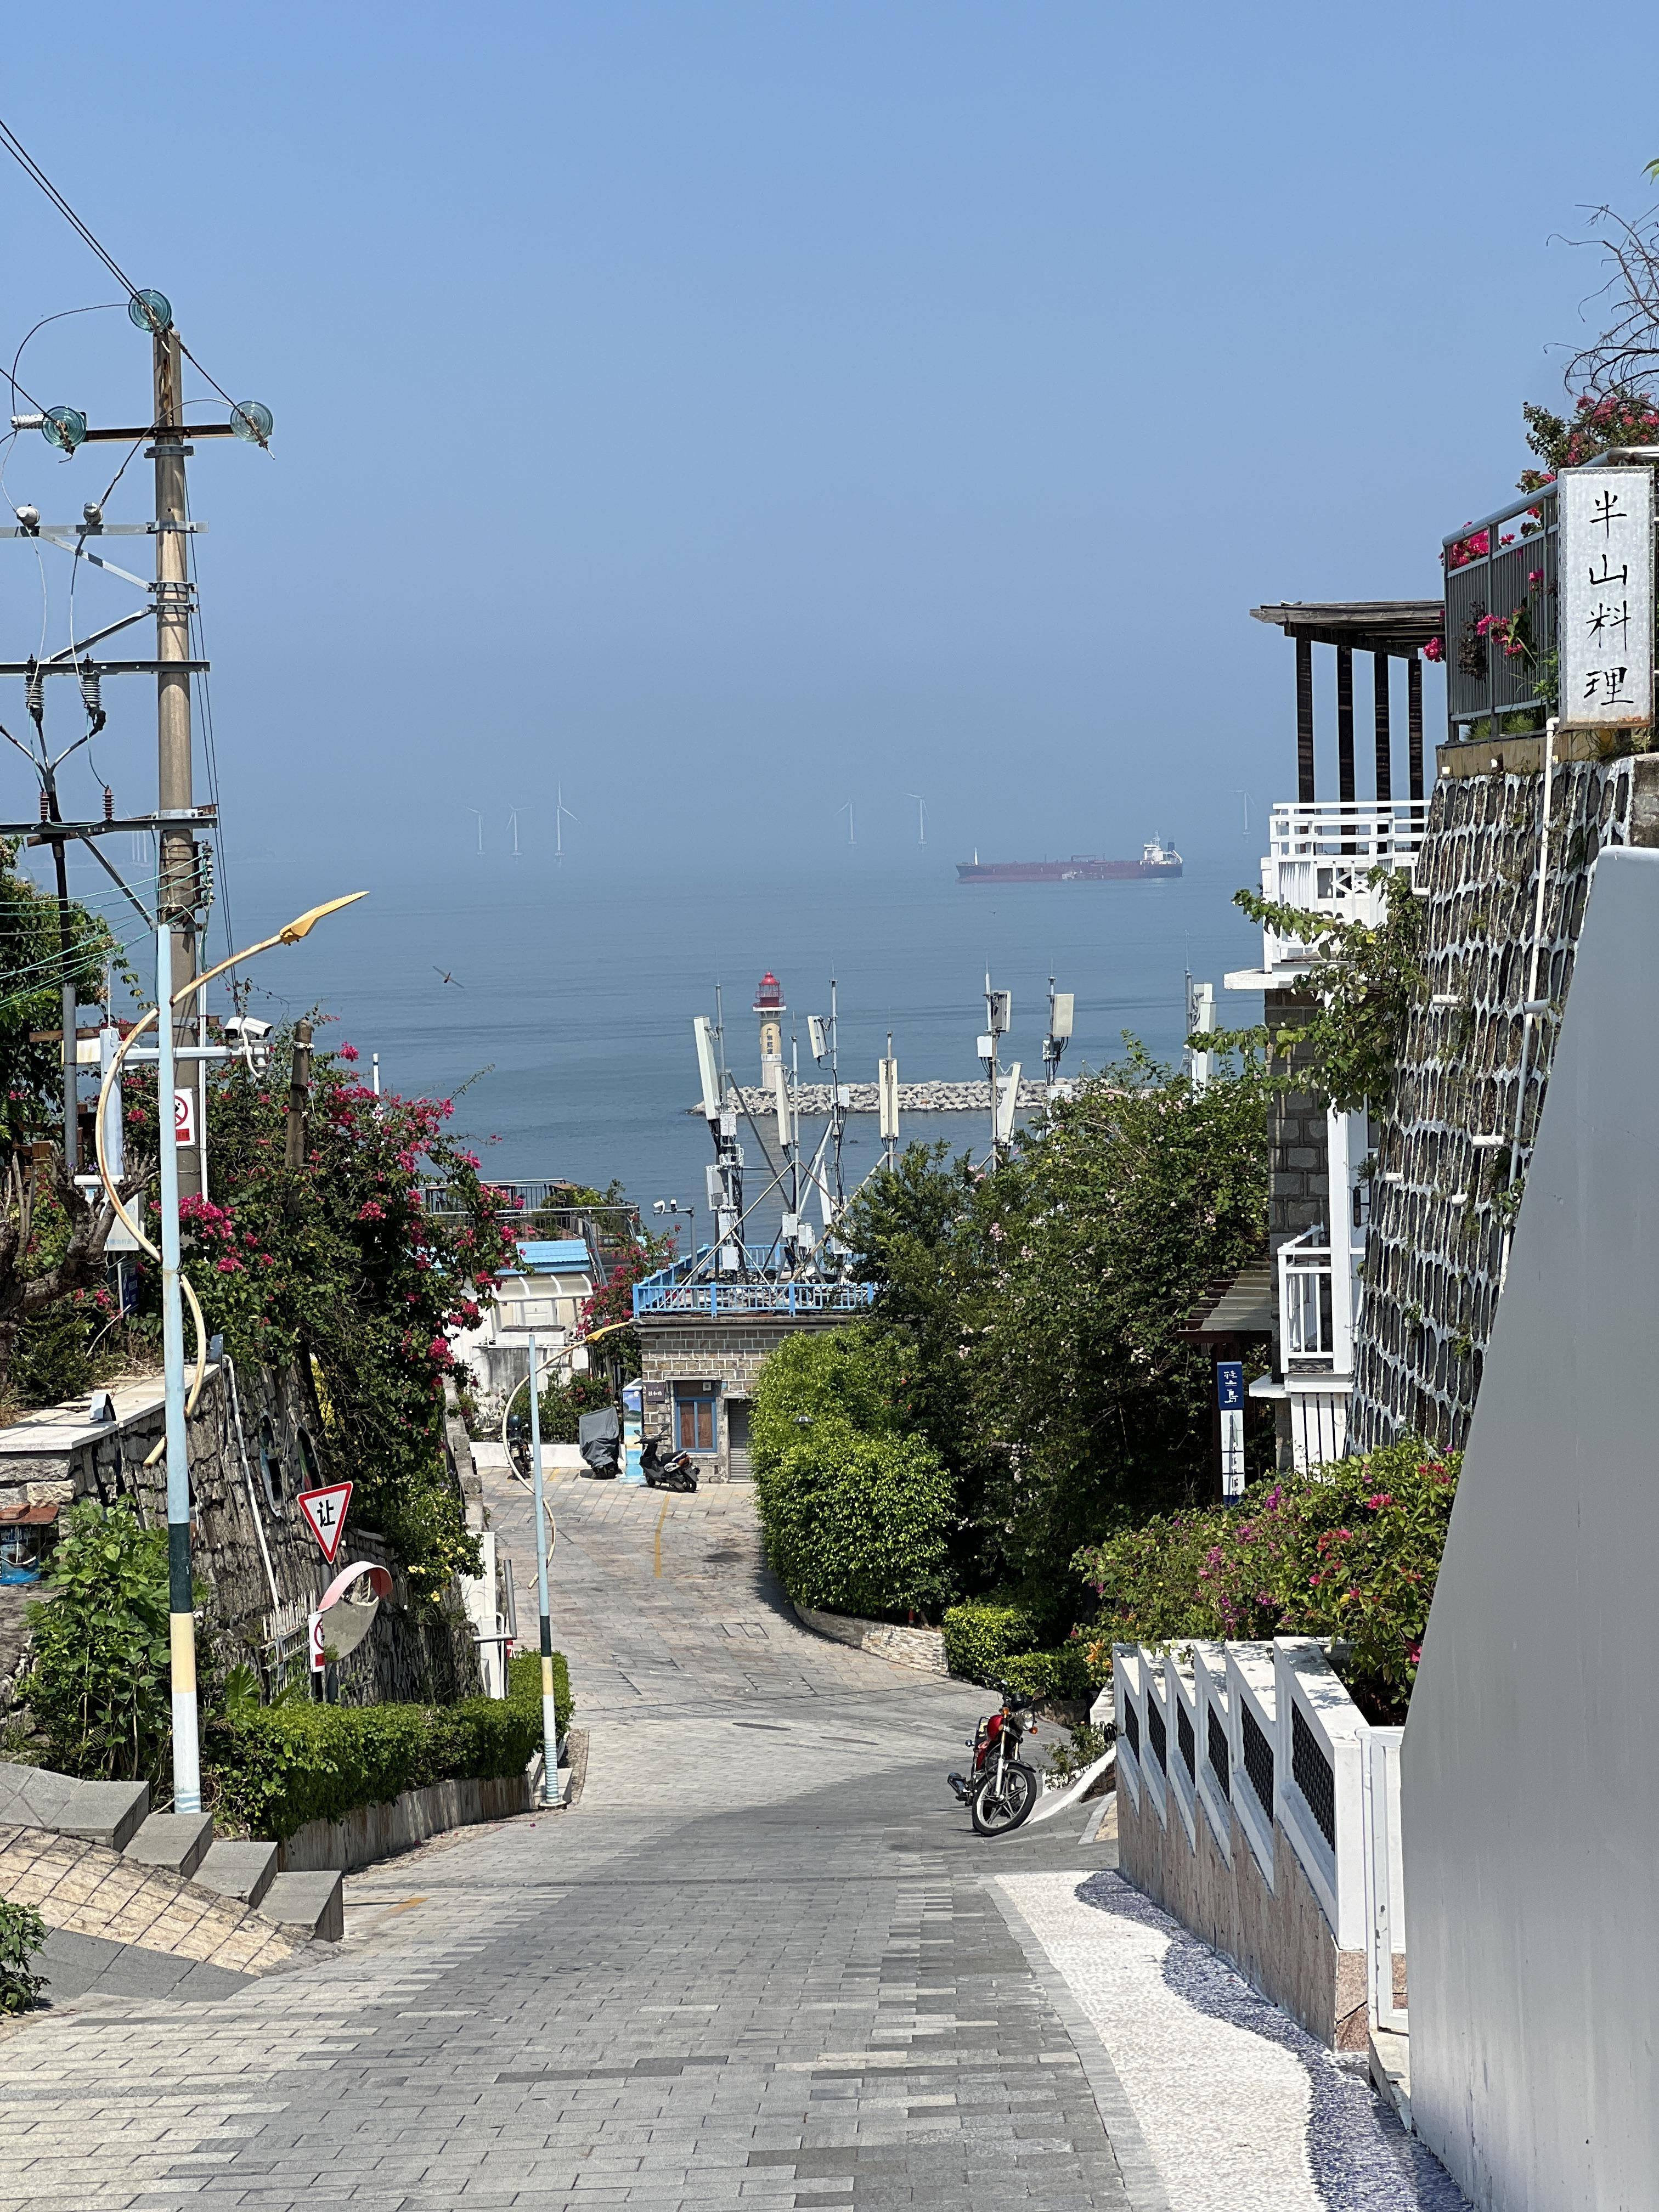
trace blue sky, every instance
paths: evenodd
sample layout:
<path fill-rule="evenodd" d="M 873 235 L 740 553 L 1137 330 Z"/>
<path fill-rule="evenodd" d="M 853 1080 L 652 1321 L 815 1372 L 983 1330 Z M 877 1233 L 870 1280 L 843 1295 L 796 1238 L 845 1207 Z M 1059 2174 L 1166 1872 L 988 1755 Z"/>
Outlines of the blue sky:
<path fill-rule="evenodd" d="M 219 381 L 275 409 L 275 453 L 204 446 L 192 468 L 230 857 L 368 849 L 384 868 L 450 856 L 517 805 L 526 851 L 550 849 L 555 785 L 620 867 L 775 854 L 830 861 L 854 799 L 862 851 L 901 854 L 926 792 L 932 845 L 955 853 L 1134 849 L 1155 829 L 1199 848 L 1237 837 L 1238 790 L 1285 796 L 1293 771 L 1288 647 L 1246 615 L 1262 599 L 1432 593 L 1440 534 L 1504 497 L 1522 461 L 1521 400 L 1553 395 L 1595 264 L 1556 243 L 1601 198 L 1638 211 L 1659 131 L 1632 130 L 1616 82 L 1572 100 L 1551 91 L 1565 19 L 1538 5 L 1133 7 L 790 0 L 790 3 L 171 7 L 162 40 L 146 15 L 92 0 L 74 15 L 15 21 L 3 112 L 126 268 L 170 294 L 187 341 Z M 0 175 L 7 354 L 36 316 L 112 297 L 108 277 L 9 165 Z M 54 324 L 32 343 L 20 374 L 35 396 L 133 420 L 147 374 L 143 339 L 107 313 Z M 149 804 L 155 754 L 146 687 L 128 684 L 101 752 L 123 804 Z M 102 482 L 22 441 L 6 489 L 70 516 Z M 0 619 L 12 658 L 39 636 L 41 596 L 31 555 L 0 548 Z M 1638 13 L 1620 23 L 1619 80 L 1652 77 L 1659 27 Z M 47 617 L 53 643 L 66 617 L 59 568 Z"/>

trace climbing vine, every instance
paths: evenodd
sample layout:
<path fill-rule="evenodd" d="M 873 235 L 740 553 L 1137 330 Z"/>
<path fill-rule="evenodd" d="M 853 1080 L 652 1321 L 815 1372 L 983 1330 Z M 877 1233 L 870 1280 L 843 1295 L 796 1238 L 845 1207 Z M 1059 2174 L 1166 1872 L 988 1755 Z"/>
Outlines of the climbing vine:
<path fill-rule="evenodd" d="M 1278 1028 L 1267 1040 L 1283 1063 L 1279 1080 L 1342 1111 L 1383 1105 L 1391 1093 L 1409 1014 L 1427 994 L 1427 975 L 1423 964 L 1426 912 L 1405 872 L 1378 866 L 1367 880 L 1384 891 L 1385 914 L 1379 924 L 1324 919 L 1241 889 L 1234 902 L 1253 919 L 1285 939 L 1304 942 L 1310 963 L 1301 987 L 1317 1004 L 1304 1020 Z M 1260 1042 L 1262 1031 L 1224 1036 L 1222 1043 Z"/>

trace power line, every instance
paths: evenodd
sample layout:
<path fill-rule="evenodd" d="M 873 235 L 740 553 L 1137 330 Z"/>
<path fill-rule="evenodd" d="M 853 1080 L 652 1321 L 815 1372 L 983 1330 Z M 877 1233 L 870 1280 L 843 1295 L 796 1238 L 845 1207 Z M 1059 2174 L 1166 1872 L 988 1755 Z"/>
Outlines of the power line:
<path fill-rule="evenodd" d="M 130 302 L 143 305 L 139 289 L 36 162 L 3 119 L 0 118 L 0 143 L 125 290 Z M 180 338 L 179 349 L 232 410 L 238 405 L 185 345 Z M 143 327 L 150 327 L 148 310 L 145 307 Z M 45 412 L 32 398 L 29 405 Z"/>
<path fill-rule="evenodd" d="M 137 288 L 26 150 L 8 125 L 0 118 L 0 143 L 55 208 L 58 210 L 128 294 L 130 300 L 137 298 Z"/>

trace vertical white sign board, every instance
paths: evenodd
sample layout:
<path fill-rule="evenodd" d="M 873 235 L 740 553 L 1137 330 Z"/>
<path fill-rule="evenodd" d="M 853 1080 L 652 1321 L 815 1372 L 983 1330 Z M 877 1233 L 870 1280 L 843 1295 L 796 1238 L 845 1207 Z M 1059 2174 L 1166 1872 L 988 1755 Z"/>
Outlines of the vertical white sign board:
<path fill-rule="evenodd" d="M 1616 728 L 1650 725 L 1653 718 L 1653 477 L 1649 468 L 1590 469 L 1564 473 L 1559 480 L 1559 532 L 1558 634 L 1560 670 L 1559 714 L 1565 726 Z"/>

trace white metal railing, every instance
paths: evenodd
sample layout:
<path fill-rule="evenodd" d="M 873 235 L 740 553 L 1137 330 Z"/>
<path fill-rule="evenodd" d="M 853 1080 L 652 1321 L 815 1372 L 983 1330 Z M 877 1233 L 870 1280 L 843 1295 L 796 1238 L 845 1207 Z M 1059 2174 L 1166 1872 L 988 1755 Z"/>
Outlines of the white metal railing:
<path fill-rule="evenodd" d="M 1119 1788 L 1125 1788 L 1136 1811 L 1140 1806 L 1139 1754 L 1141 1735 L 1141 1655 L 1138 1646 L 1113 1645 L 1112 1667 L 1115 1728 L 1116 1769 Z"/>
<path fill-rule="evenodd" d="M 1171 1755 L 1170 1725 L 1164 1687 L 1162 1660 L 1152 1653 L 1143 1654 L 1141 1715 L 1142 1731 L 1141 1771 L 1150 1799 L 1164 1827 L 1169 1827 L 1169 1793 L 1168 1763 Z"/>
<path fill-rule="evenodd" d="M 1272 808 L 1268 850 L 1261 863 L 1261 896 L 1273 903 L 1287 905 L 1331 921 L 1358 921 L 1375 927 L 1386 915 L 1386 889 L 1370 879 L 1378 867 L 1411 872 L 1425 830 L 1429 802 L 1425 800 L 1282 803 Z M 1267 969 L 1304 963 L 1309 956 L 1308 940 L 1292 935 L 1282 936 L 1264 925 L 1264 966 Z"/>
<path fill-rule="evenodd" d="M 1279 1247 L 1280 1346 L 1284 1358 L 1331 1362 L 1335 1348 L 1331 1249 L 1323 1228 L 1314 1227 Z"/>
<path fill-rule="evenodd" d="M 1274 1809 L 1277 1794 L 1278 1739 L 1275 1666 L 1272 1643 L 1228 1644 L 1225 1660 L 1233 1811 L 1270 1890 L 1274 1887 Z"/>
<path fill-rule="evenodd" d="M 1196 1849 L 1196 1779 L 1198 1762 L 1195 1684 L 1190 1662 L 1182 1662 L 1172 1650 L 1164 1655 L 1162 1674 L 1165 1710 L 1169 1717 L 1169 1733 L 1167 1775 L 1170 1795 L 1186 1828 L 1189 1844 Z"/>
<path fill-rule="evenodd" d="M 1215 1840 L 1228 1864 L 1231 1863 L 1231 1742 L 1225 1684 L 1225 1646 L 1220 1643 L 1196 1642 L 1192 1649 L 1198 1758 L 1197 1796 Z"/>
<path fill-rule="evenodd" d="M 1341 1948 L 1358 1952 L 1365 1943 L 1365 1893 L 1362 1775 L 1368 1726 L 1313 1638 L 1279 1638 L 1274 1644 L 1278 1795 L 1277 1817 L 1304 1869 Z"/>
<path fill-rule="evenodd" d="M 1401 1816 L 1401 1747 L 1404 1731 L 1397 1727 L 1371 1729 L 1362 1771 L 1367 1942 L 1368 2015 L 1371 2031 L 1404 2034 L 1408 2032 L 1408 2008 L 1396 1996 L 1396 1963 L 1404 1961 L 1404 1895 Z"/>
<path fill-rule="evenodd" d="M 1334 1269 L 1332 1247 L 1326 1230 L 1317 1225 L 1280 1246 L 1278 1252 L 1281 1353 L 1287 1370 L 1292 1359 L 1317 1364 L 1346 1374 L 1352 1370 L 1358 1302 L 1358 1266 L 1364 1259 L 1364 1243 L 1351 1241 L 1346 1270 L 1339 1275 Z"/>

